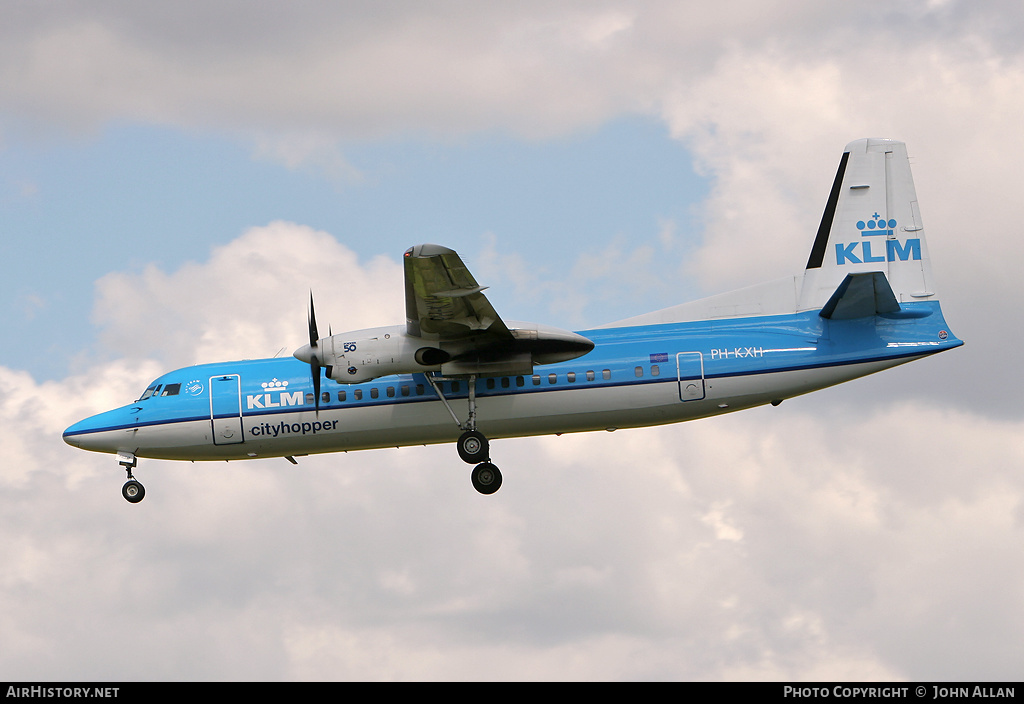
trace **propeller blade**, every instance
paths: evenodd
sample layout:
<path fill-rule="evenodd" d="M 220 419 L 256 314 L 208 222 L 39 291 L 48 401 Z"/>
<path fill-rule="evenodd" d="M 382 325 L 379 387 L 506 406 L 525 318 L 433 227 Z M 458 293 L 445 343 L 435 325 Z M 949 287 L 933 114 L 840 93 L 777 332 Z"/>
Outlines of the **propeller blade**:
<path fill-rule="evenodd" d="M 311 357 L 311 370 L 315 401 L 315 410 L 318 418 L 318 416 L 320 401 L 320 380 L 321 368 L 319 360 L 315 354 Z"/>
<path fill-rule="evenodd" d="M 310 295 L 310 310 L 308 322 L 310 346 L 315 350 L 319 339 L 315 318 L 315 313 L 312 292 Z"/>
<path fill-rule="evenodd" d="M 308 325 L 311 353 L 310 363 L 314 394 L 315 410 L 318 418 L 320 399 L 321 366 L 320 364 L 318 343 L 319 339 L 315 318 L 315 314 L 312 291 L 311 291 Z"/>

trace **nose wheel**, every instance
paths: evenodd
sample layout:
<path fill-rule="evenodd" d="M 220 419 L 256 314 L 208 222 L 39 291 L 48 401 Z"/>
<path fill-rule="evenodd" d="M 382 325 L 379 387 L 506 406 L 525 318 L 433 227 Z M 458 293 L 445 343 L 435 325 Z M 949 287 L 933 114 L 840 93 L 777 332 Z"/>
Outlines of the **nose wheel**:
<path fill-rule="evenodd" d="M 122 488 L 122 496 L 129 502 L 134 504 L 142 501 L 145 495 L 145 489 L 143 485 L 134 478 L 132 471 L 137 465 L 137 458 L 132 453 L 118 453 L 119 462 L 126 470 L 128 479 Z"/>
<path fill-rule="evenodd" d="M 131 503 L 138 503 L 145 497 L 145 490 L 143 485 L 135 479 L 130 479 L 122 486 L 122 494 L 127 501 Z"/>

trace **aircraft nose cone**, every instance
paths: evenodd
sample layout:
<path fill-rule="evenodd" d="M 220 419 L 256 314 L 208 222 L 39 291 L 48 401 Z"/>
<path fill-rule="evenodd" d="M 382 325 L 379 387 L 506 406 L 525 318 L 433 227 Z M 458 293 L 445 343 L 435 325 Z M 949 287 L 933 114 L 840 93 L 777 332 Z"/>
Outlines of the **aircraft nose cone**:
<path fill-rule="evenodd" d="M 84 440 L 88 437 L 89 432 L 93 430 L 92 423 L 90 418 L 86 418 L 75 423 L 68 427 L 63 433 L 62 438 L 67 444 L 77 448 L 86 449 Z"/>
<path fill-rule="evenodd" d="M 101 413 L 82 420 L 70 426 L 64 431 L 62 438 L 68 444 L 79 449 L 101 452 L 117 452 L 127 435 L 126 431 L 133 428 L 137 417 L 138 406 L 132 406 Z"/>
<path fill-rule="evenodd" d="M 65 430 L 62 437 L 63 437 L 64 442 L 74 447 L 81 448 L 81 443 L 78 437 L 72 434 L 77 424 L 71 426 Z"/>

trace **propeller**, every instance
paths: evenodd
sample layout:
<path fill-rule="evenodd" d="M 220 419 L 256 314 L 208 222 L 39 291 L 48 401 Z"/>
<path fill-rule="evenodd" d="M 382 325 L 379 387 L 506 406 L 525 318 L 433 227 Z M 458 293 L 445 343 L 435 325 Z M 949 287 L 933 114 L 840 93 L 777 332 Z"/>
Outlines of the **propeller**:
<path fill-rule="evenodd" d="M 320 396 L 321 366 L 319 356 L 319 336 L 317 330 L 312 292 L 310 295 L 310 304 L 308 320 L 309 342 L 311 351 L 310 362 L 315 401 L 315 406 L 317 417 L 319 412 Z"/>

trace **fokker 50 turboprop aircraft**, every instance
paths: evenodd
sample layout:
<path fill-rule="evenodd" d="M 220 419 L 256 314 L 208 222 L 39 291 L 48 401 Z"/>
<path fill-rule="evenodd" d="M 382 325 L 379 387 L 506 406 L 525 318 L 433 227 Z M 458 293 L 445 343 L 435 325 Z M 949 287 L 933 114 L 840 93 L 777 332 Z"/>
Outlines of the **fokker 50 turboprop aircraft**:
<path fill-rule="evenodd" d="M 503 477 L 491 460 L 488 439 L 657 425 L 710 416 L 781 401 L 962 345 L 945 324 L 933 282 L 920 212 L 904 143 L 862 138 L 845 149 L 803 274 L 643 315 L 578 333 L 500 318 L 456 252 L 438 245 L 419 245 L 405 252 L 406 323 L 319 337 L 311 296 L 308 318 L 309 344 L 295 351 L 294 357 L 208 364 L 179 369 L 157 378 L 134 403 L 85 419 L 64 431 L 65 442 L 84 449 L 115 454 L 129 476 L 122 493 L 129 502 L 142 501 L 144 488 L 132 475 L 138 459 L 219 460 L 283 457 L 290 461 L 307 454 L 456 441 L 459 456 L 472 466 L 472 484 L 484 495 L 497 491 Z"/>

